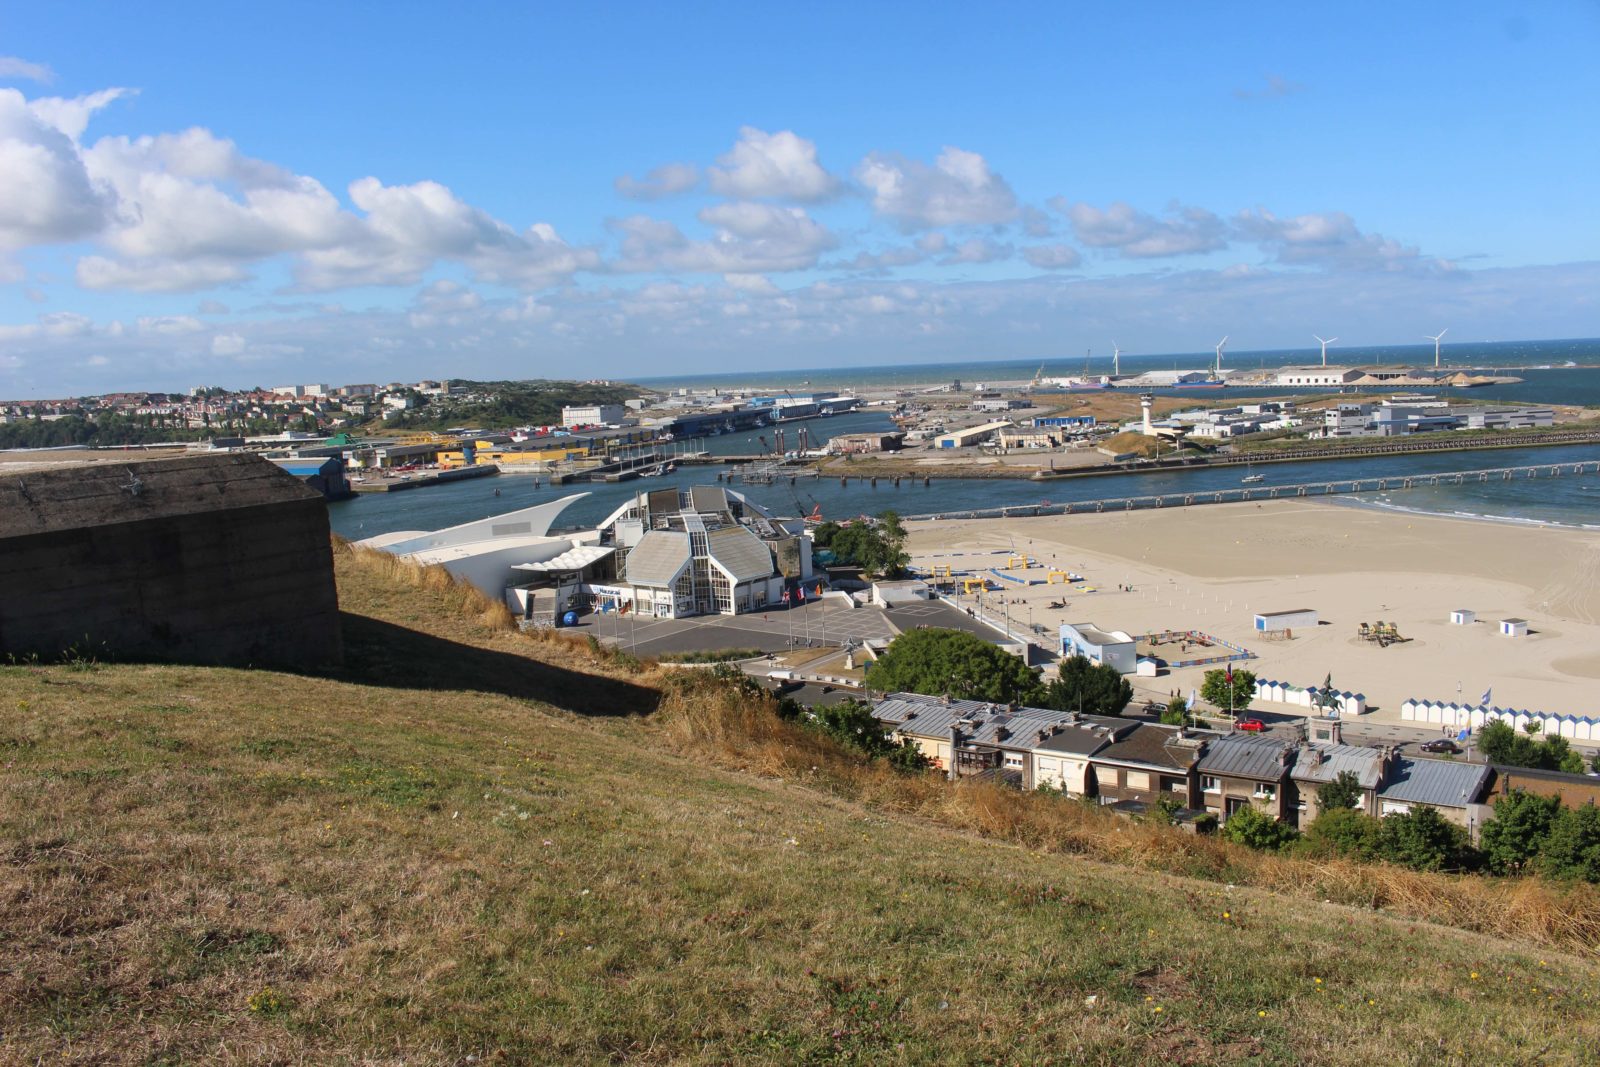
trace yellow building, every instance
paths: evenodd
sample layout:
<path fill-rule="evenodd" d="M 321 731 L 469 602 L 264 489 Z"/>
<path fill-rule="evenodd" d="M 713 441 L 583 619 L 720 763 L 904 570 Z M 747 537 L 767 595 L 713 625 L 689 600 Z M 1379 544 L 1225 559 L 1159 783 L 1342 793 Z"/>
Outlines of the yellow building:
<path fill-rule="evenodd" d="M 472 450 L 474 464 L 495 464 L 503 468 L 525 467 L 532 464 L 542 464 L 587 458 L 589 449 L 581 445 L 545 446 L 531 445 L 477 445 Z M 438 461 L 440 469 L 454 469 L 468 465 L 463 446 L 440 451 Z"/>

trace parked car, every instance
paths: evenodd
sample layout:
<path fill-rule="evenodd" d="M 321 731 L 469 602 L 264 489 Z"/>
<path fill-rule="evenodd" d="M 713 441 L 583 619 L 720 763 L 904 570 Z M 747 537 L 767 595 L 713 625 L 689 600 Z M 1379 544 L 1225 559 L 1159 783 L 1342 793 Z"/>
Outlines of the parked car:
<path fill-rule="evenodd" d="M 1422 751 L 1428 753 L 1459 754 L 1464 750 L 1454 741 L 1446 738 L 1439 738 L 1424 743 L 1420 746 Z"/>
<path fill-rule="evenodd" d="M 1266 730 L 1266 725 L 1262 720 L 1250 718 L 1237 720 L 1235 726 L 1238 730 L 1250 732 L 1262 732 Z"/>

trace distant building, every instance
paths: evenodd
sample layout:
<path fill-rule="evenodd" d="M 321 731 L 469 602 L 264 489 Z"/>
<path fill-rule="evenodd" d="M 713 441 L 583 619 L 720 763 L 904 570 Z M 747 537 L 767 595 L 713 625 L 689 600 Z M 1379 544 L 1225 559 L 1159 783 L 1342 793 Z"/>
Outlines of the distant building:
<path fill-rule="evenodd" d="M 1277 373 L 1275 382 L 1277 386 L 1338 387 L 1349 383 L 1364 376 L 1365 372 L 1358 368 L 1334 367 L 1313 367 L 1311 368 L 1284 368 Z"/>
<path fill-rule="evenodd" d="M 935 438 L 935 446 L 942 449 L 948 449 L 973 446 L 994 438 L 998 432 L 1013 425 L 1008 420 L 983 424 L 978 426 L 952 431 Z"/>
<path fill-rule="evenodd" d="M 28 471 L 0 482 L 0 653 L 55 657 L 73 648 L 91 655 L 184 662 L 301 667 L 340 661 L 343 649 L 324 497 L 270 462 L 247 453 L 212 453 L 133 463 L 96 463 Z"/>
<path fill-rule="evenodd" d="M 1061 654 L 1065 657 L 1081 655 L 1098 664 L 1111 666 L 1122 674 L 1133 674 L 1136 669 L 1136 639 L 1126 632 L 1101 630 L 1092 623 L 1063 623 L 1060 628 Z"/>
<path fill-rule="evenodd" d="M 1027 400 L 1019 398 L 1009 398 L 988 397 L 975 399 L 971 405 L 972 410 L 983 412 L 1003 412 L 1024 409 L 1030 406 Z"/>
<path fill-rule="evenodd" d="M 581 426 L 621 424 L 627 414 L 627 407 L 621 404 L 565 405 L 562 410 L 561 423 L 564 429 Z"/>

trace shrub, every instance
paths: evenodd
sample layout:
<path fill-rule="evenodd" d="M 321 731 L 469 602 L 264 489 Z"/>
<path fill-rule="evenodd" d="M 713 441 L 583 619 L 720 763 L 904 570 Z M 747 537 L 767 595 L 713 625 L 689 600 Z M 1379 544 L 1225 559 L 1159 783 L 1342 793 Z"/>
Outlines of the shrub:
<path fill-rule="evenodd" d="M 1562 809 L 1554 821 L 1534 863 L 1536 869 L 1549 876 L 1562 879 L 1579 879 L 1590 882 L 1600 882 L 1600 810 L 1591 802 L 1581 807 Z"/>
<path fill-rule="evenodd" d="M 1366 860 L 1374 859 L 1378 852 L 1377 840 L 1379 828 L 1379 820 L 1350 807 L 1323 808 L 1307 829 L 1304 838 L 1304 850 L 1319 856 L 1343 856 Z"/>
<path fill-rule="evenodd" d="M 1480 838 L 1480 848 L 1490 869 L 1499 874 L 1517 873 L 1526 869 L 1531 860 L 1542 851 L 1562 809 L 1558 798 L 1533 795 L 1521 790 L 1512 790 L 1509 794 L 1495 801 L 1493 819 L 1483 826 Z"/>
<path fill-rule="evenodd" d="M 1464 829 L 1446 820 L 1433 808 L 1419 807 L 1405 813 L 1390 815 L 1380 819 L 1376 843 L 1380 858 L 1420 871 L 1460 870 L 1471 866 L 1474 856 Z"/>
<path fill-rule="evenodd" d="M 1280 851 L 1300 837 L 1297 830 L 1252 806 L 1246 806 L 1229 815 L 1221 830 L 1220 836 L 1224 839 L 1262 851 Z"/>

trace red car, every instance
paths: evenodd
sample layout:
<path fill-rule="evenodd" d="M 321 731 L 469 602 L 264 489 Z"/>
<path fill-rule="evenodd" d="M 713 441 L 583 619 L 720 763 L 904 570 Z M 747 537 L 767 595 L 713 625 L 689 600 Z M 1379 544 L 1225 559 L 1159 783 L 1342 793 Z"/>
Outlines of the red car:
<path fill-rule="evenodd" d="M 1235 722 L 1236 729 L 1249 732 L 1262 732 L 1266 730 L 1266 724 L 1262 721 L 1258 719 L 1240 719 Z"/>

